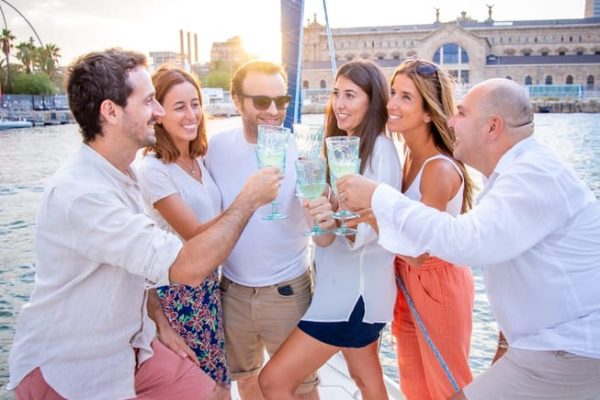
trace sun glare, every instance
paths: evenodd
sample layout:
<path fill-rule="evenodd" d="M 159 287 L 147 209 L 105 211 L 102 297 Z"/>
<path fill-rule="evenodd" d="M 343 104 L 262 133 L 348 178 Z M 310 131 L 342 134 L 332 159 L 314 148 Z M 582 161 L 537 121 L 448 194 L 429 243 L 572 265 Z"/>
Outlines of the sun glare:
<path fill-rule="evenodd" d="M 241 33 L 241 37 L 245 48 L 248 53 L 262 60 L 277 62 L 281 62 L 281 35 L 279 31 L 279 21 L 272 21 L 275 27 L 266 26 L 262 28 L 257 28 Z"/>

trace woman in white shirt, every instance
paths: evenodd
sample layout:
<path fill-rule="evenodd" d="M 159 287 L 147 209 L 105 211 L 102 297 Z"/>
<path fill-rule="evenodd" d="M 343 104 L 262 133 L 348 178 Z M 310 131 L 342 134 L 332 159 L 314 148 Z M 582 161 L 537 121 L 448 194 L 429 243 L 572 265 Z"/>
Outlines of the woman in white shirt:
<path fill-rule="evenodd" d="M 208 150 L 200 87 L 197 81 L 188 72 L 175 68 L 166 66 L 158 69 L 152 77 L 157 99 L 165 110 L 165 115 L 158 120 L 155 127 L 157 143 L 146 148 L 144 157 L 137 166 L 141 189 L 148 212 L 161 228 L 176 233 L 184 240 L 191 238 L 199 231 L 206 228 L 221 212 L 221 196 L 218 188 L 201 160 Z M 173 283 L 149 291 L 148 308 L 150 317 L 156 322 L 160 340 L 171 348 L 191 358 L 217 383 L 216 399 L 229 399 L 230 379 L 226 361 L 218 271 L 214 270 L 199 287 L 195 287 Z"/>
<path fill-rule="evenodd" d="M 360 389 L 363 400 L 387 398 L 378 352 L 378 338 L 386 322 L 391 321 L 396 293 L 393 270 L 394 255 L 377 245 L 377 233 L 367 224 L 359 224 L 357 235 L 350 237 L 329 235 L 316 237 L 315 268 L 316 272 L 315 291 L 310 307 L 296 328 L 267 364 L 259 378 L 263 393 L 267 399 L 293 399 L 295 390 L 305 377 L 319 368 L 336 352 L 342 351 L 351 374 Z M 326 136 L 360 136 L 359 156 L 361 160 L 360 173 L 372 179 L 399 187 L 401 179 L 398 155 L 392 140 L 384 134 L 387 115 L 385 106 L 388 99 L 388 88 L 385 76 L 373 62 L 357 61 L 345 64 L 338 71 L 333 90 L 326 112 Z M 323 203 L 327 201 L 324 197 L 306 204 L 318 221 L 323 219 Z"/>
<path fill-rule="evenodd" d="M 462 163 L 452 157 L 455 138 L 446 121 L 454 114 L 455 109 L 451 78 L 435 64 L 415 58 L 411 58 L 404 61 L 395 71 L 391 81 L 390 97 L 387 108 L 389 116 L 387 127 L 389 131 L 399 134 L 405 142 L 405 159 L 403 165 L 402 190 L 405 196 L 454 215 L 464 212 L 471 207 L 473 185 Z M 431 339 L 441 354 L 456 382 L 462 388 L 472 380 L 468 362 L 472 324 L 472 312 L 474 296 L 473 280 L 469 268 L 457 266 L 428 254 L 417 257 L 398 255 L 395 262 L 396 274 L 403 281 Z M 403 293 L 398 292 L 391 333 L 396 337 L 401 389 L 408 400 L 432 400 L 445 399 L 452 395 L 453 389 L 447 376 L 419 328 Z"/>

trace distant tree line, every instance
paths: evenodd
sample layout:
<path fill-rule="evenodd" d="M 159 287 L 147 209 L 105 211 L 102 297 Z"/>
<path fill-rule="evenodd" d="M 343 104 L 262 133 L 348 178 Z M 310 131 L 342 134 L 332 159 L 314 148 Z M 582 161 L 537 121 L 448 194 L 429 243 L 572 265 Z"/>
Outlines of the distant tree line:
<path fill-rule="evenodd" d="M 208 87 L 221 88 L 225 90 L 229 90 L 230 83 L 233 73 L 238 67 L 244 63 L 243 61 L 239 62 L 231 62 L 219 60 L 211 62 L 209 72 L 201 78 L 201 83 L 203 87 Z"/>
<path fill-rule="evenodd" d="M 16 38 L 9 29 L 2 29 L 0 37 L 0 46 L 4 57 L 0 62 L 0 83 L 3 94 L 24 94 L 51 95 L 62 91 L 63 74 L 59 68 L 60 50 L 55 44 L 48 43 L 43 46 L 36 47 L 32 38 L 28 41 L 15 44 Z M 11 57 L 17 58 L 18 63 L 11 62 Z"/>

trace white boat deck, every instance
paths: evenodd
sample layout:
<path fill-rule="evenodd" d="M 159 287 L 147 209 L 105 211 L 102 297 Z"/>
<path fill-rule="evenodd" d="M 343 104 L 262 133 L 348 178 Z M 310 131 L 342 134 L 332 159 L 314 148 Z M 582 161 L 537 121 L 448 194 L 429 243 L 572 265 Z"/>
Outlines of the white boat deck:
<path fill-rule="evenodd" d="M 320 399 L 325 400 L 345 400 L 362 399 L 360 392 L 353 381 L 348 372 L 346 364 L 341 353 L 336 353 L 319 371 L 319 375 L 321 382 L 318 388 Z M 386 386 L 389 398 L 393 400 L 402 400 L 403 398 L 397 383 L 384 376 Z M 241 400 L 234 382 L 232 386 L 232 400 Z"/>

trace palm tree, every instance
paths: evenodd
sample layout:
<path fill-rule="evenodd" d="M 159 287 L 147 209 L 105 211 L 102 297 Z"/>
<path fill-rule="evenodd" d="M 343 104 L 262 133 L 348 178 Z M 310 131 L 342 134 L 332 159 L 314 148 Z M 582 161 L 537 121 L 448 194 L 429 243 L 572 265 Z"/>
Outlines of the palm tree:
<path fill-rule="evenodd" d="M 55 76 L 58 64 L 60 57 L 60 49 L 56 45 L 51 43 L 48 43 L 42 47 L 36 48 L 35 57 L 35 63 L 39 68 L 43 72 L 47 74 L 51 79 Z"/>
<path fill-rule="evenodd" d="M 9 29 L 3 28 L 0 37 L 0 44 L 3 52 L 5 56 L 7 67 L 7 83 L 6 92 L 10 93 L 12 90 L 12 78 L 10 65 L 10 61 L 9 59 L 11 50 L 13 46 L 13 42 L 16 38 Z"/>
<path fill-rule="evenodd" d="M 16 56 L 21 62 L 25 68 L 27 74 L 32 74 L 32 68 L 34 59 L 35 51 L 35 47 L 31 41 L 29 42 L 23 42 L 19 43 L 16 47 L 17 51 Z"/>

